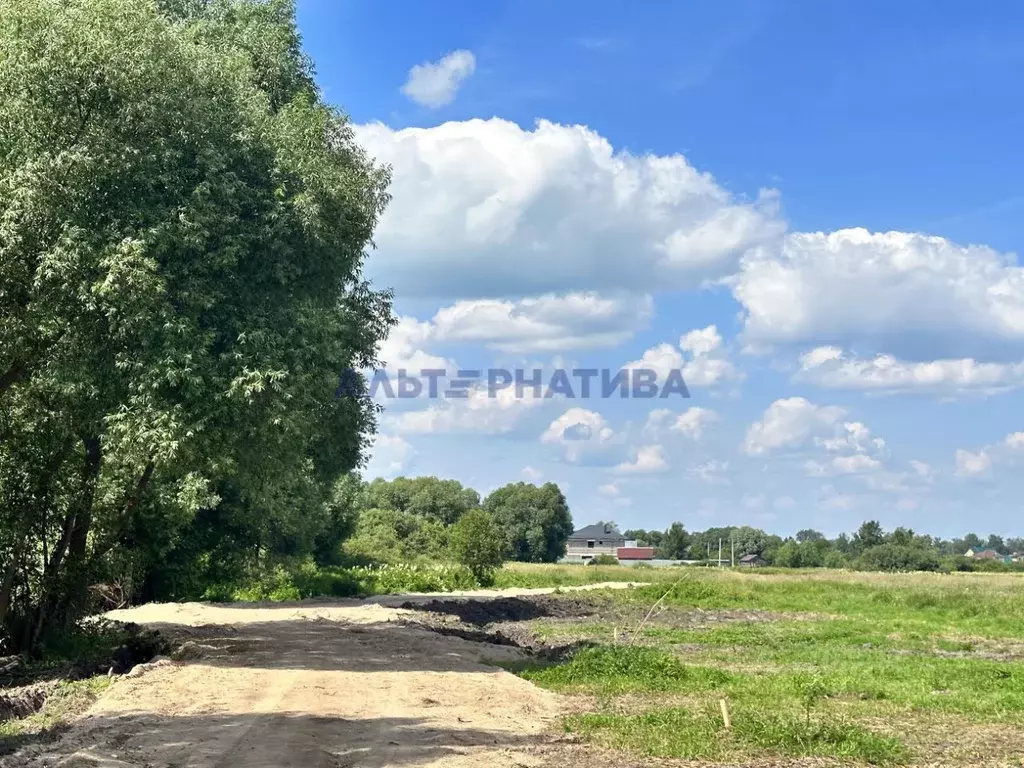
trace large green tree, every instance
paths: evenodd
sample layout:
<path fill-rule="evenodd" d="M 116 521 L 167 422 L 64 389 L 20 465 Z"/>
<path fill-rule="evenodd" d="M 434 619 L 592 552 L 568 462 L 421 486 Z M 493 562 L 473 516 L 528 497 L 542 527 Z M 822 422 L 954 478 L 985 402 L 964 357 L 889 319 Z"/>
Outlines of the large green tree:
<path fill-rule="evenodd" d="M 485 500 L 483 506 L 493 517 L 503 537 L 507 556 L 513 560 L 529 562 L 554 562 L 565 555 L 567 539 L 573 530 L 572 517 L 564 495 L 557 485 L 550 482 L 540 486 L 521 482 L 506 485 L 495 490 Z"/>
<path fill-rule="evenodd" d="M 299 43 L 292 4 L 283 0 L 0 0 L 0 563 L 0 623 L 22 647 L 67 624 L 82 610 L 89 581 L 118 577 L 147 581 L 155 562 L 203 549 L 191 536 L 195 525 L 228 532 L 250 551 L 309 548 L 330 512 L 334 480 L 360 463 L 376 413 L 366 397 L 334 398 L 339 372 L 369 366 L 392 321 L 389 295 L 372 290 L 360 277 L 364 255 L 386 198 L 387 175 L 357 147 L 345 117 L 322 101 Z"/>

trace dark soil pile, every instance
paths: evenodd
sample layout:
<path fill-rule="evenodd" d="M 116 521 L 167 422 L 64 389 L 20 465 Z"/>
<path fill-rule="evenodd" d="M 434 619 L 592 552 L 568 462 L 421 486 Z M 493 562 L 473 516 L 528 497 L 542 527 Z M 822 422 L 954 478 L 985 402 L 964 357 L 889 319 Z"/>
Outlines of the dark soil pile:
<path fill-rule="evenodd" d="M 492 600 L 476 599 L 442 599 L 425 602 L 405 602 L 400 608 L 453 617 L 465 624 L 480 626 L 501 623 L 528 621 L 540 618 L 584 618 L 599 614 L 599 607 L 584 598 L 539 596 L 527 598 L 497 598 Z"/>

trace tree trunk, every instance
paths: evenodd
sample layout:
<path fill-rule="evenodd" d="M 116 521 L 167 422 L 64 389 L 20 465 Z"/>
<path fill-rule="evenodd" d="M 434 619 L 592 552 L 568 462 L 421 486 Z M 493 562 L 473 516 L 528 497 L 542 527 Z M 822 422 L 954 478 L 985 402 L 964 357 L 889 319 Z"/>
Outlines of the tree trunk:
<path fill-rule="evenodd" d="M 0 582 L 0 629 L 4 626 L 7 614 L 9 608 L 14 578 L 17 568 L 17 564 L 21 556 L 22 539 L 15 543 L 10 559 L 4 572 L 2 582 Z"/>
<path fill-rule="evenodd" d="M 82 440 L 85 444 L 86 454 L 84 476 L 86 483 L 80 510 L 76 518 L 70 542 L 67 566 L 69 580 L 59 615 L 54 617 L 63 628 L 68 629 L 84 609 L 87 603 L 89 566 L 86 556 L 89 533 L 91 529 L 96 482 L 102 458 L 99 437 L 87 437 Z"/>
<path fill-rule="evenodd" d="M 55 478 L 73 445 L 70 436 L 64 443 L 59 451 L 55 452 L 40 473 L 36 487 L 35 502 L 23 516 L 13 544 L 10 559 L 5 569 L 0 587 L 0 628 L 4 625 L 10 607 L 14 580 L 20 562 L 34 521 L 39 514 L 44 512 L 50 501 L 50 492 Z M 46 562 L 45 541 L 44 543 L 44 563 Z"/>
<path fill-rule="evenodd" d="M 85 435 L 83 442 L 85 449 L 85 458 L 82 468 L 82 491 L 75 510 L 70 511 L 65 518 L 62 536 L 44 573 L 43 588 L 39 601 L 37 618 L 29 645 L 35 646 L 43 635 L 46 628 L 53 625 L 68 626 L 68 616 L 84 604 L 88 585 L 85 563 L 85 551 L 92 520 L 92 511 L 96 483 L 99 473 L 102 456 L 99 438 Z M 66 555 L 67 563 L 62 576 L 61 569 Z M 53 594 L 58 584 L 62 587 L 58 595 Z"/>
<path fill-rule="evenodd" d="M 118 525 L 123 527 L 128 521 L 130 513 L 140 502 L 144 493 L 150 482 L 155 470 L 155 462 L 149 461 L 130 494 L 126 494 L 125 502 L 121 506 Z M 124 532 L 115 528 L 105 542 L 94 544 L 91 559 L 94 563 L 107 554 L 117 543 L 118 537 Z"/>

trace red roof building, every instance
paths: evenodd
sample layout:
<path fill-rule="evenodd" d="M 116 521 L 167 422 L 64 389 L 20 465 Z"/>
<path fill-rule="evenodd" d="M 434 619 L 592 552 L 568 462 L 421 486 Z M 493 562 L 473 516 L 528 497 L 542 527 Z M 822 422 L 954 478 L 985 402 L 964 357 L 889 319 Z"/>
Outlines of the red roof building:
<path fill-rule="evenodd" d="M 619 547 L 617 550 L 617 559 L 621 561 L 644 560 L 653 560 L 655 551 L 653 547 Z"/>

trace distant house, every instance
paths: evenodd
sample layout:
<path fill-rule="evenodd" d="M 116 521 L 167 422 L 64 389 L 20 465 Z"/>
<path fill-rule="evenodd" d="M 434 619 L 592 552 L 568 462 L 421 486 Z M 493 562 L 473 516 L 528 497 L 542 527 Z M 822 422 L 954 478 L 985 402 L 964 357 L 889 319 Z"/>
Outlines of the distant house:
<path fill-rule="evenodd" d="M 567 542 L 566 560 L 584 561 L 589 560 L 598 555 L 604 554 L 616 557 L 619 549 L 627 546 L 627 539 L 610 524 L 594 524 L 580 529 L 572 533 Z"/>
<path fill-rule="evenodd" d="M 993 549 L 972 548 L 967 550 L 964 555 L 967 558 L 991 560 L 1003 559 L 1003 556 Z"/>
<path fill-rule="evenodd" d="M 759 554 L 753 553 L 755 554 L 747 554 L 740 558 L 738 565 L 742 567 L 759 567 L 767 565 L 767 561 L 762 558 Z"/>
<path fill-rule="evenodd" d="M 997 560 L 1006 563 L 1011 563 L 1015 561 L 1015 556 L 1004 555 L 993 549 L 989 548 L 983 549 L 968 549 L 964 556 L 968 558 L 983 560 Z"/>

